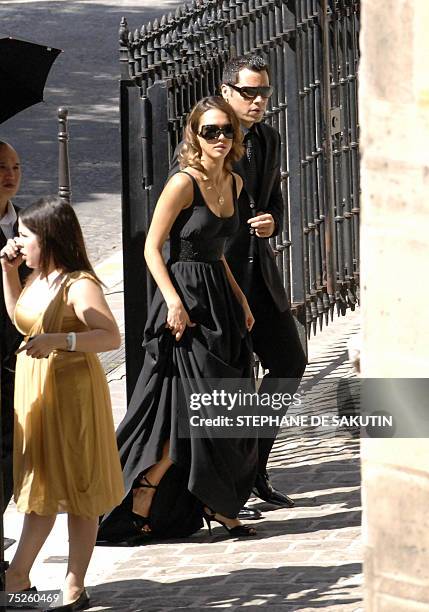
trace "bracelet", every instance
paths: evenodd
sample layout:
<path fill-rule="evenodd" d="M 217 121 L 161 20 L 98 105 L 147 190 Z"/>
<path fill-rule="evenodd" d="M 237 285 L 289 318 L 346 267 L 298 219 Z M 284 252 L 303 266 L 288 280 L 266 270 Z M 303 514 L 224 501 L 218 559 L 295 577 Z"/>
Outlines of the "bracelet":
<path fill-rule="evenodd" d="M 66 339 L 66 350 L 69 351 L 75 351 L 76 347 L 76 334 L 75 332 L 71 332 L 67 334 Z"/>

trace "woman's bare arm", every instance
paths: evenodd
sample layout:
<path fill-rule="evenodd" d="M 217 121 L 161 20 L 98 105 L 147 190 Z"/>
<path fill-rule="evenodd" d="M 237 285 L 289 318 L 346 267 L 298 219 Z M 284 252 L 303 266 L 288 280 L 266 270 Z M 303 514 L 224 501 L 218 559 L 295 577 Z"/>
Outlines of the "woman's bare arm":
<path fill-rule="evenodd" d="M 177 173 L 167 183 L 157 203 L 146 240 L 144 253 L 147 264 L 152 275 L 162 294 L 168 309 L 166 326 L 170 329 L 176 340 L 180 339 L 187 326 L 193 325 L 171 280 L 162 255 L 162 248 L 170 232 L 172 225 L 181 211 L 192 203 L 193 197 L 193 188 L 192 179 L 182 173 Z"/>
<path fill-rule="evenodd" d="M 78 319 L 89 328 L 88 331 L 76 332 L 76 342 L 74 350 L 82 352 L 91 352 L 95 353 L 113 350 L 120 346 L 121 339 L 117 324 L 107 303 L 102 290 L 98 283 L 88 278 L 83 278 L 74 282 L 69 288 L 67 305 L 72 307 Z M 53 350 L 67 350 L 67 332 L 41 334 L 31 339 L 18 350 L 25 350 L 28 355 L 35 358 L 47 357 Z"/>
<path fill-rule="evenodd" d="M 193 190 L 192 179 L 179 172 L 169 180 L 160 196 L 155 209 L 146 240 L 144 254 L 148 267 L 168 306 L 176 300 L 180 299 L 171 280 L 162 256 L 162 249 L 173 224 L 180 212 L 191 204 L 193 197 Z"/>

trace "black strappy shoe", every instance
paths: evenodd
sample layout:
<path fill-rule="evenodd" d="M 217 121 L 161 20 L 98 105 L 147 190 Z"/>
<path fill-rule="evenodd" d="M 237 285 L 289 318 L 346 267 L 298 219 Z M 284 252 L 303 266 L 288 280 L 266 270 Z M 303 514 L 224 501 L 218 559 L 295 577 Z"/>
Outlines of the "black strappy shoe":
<path fill-rule="evenodd" d="M 151 526 L 150 517 L 144 517 L 130 510 L 130 516 L 132 525 L 136 534 L 143 535 L 151 535 Z M 151 488 L 156 490 L 159 487 L 150 483 L 146 476 L 143 476 L 142 481 L 135 485 L 132 489 L 145 488 Z M 145 529 L 146 526 L 150 529 Z"/>
<path fill-rule="evenodd" d="M 205 508 L 203 511 L 203 517 L 207 525 L 209 531 L 209 535 L 212 536 L 211 521 L 216 522 L 223 526 L 231 537 L 245 537 L 257 535 L 256 529 L 248 525 L 243 525 L 243 524 L 230 528 L 222 521 L 216 518 L 216 513 L 212 511 L 209 507 L 207 512 Z"/>

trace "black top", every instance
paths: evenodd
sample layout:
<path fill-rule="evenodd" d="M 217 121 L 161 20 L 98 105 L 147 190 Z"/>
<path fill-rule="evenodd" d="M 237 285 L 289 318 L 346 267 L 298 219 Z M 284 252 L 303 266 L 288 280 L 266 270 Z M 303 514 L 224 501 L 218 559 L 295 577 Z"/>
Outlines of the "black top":
<path fill-rule="evenodd" d="M 8 315 L 4 299 L 2 274 L 0 277 L 0 344 L 1 366 L 7 370 L 14 371 L 16 358 L 15 352 L 22 340 L 22 336 L 14 326 Z M 31 271 L 23 264 L 19 269 L 19 275 L 22 283 Z M 0 250 L 6 245 L 7 240 L 1 229 L 0 232 Z M 18 223 L 16 222 L 14 226 L 14 234 L 18 235 Z M 20 208 L 14 205 L 15 210 L 18 214 Z"/>
<path fill-rule="evenodd" d="M 170 231 L 170 263 L 177 261 L 193 261 L 210 262 L 219 261 L 224 253 L 227 238 L 231 236 L 237 231 L 239 223 L 236 203 L 237 197 L 235 178 L 233 175 L 233 197 L 234 213 L 228 217 L 221 217 L 215 214 L 208 206 L 202 194 L 197 180 L 189 172 L 181 171 L 192 179 L 194 187 L 194 196 L 192 205 L 180 212 Z"/>
<path fill-rule="evenodd" d="M 267 288 L 277 308 L 282 312 L 289 307 L 288 300 L 274 256 L 273 251 L 267 238 L 258 238 L 253 230 L 246 221 L 258 211 L 272 214 L 275 224 L 274 236 L 280 233 L 283 223 L 284 205 L 281 187 L 280 159 L 281 147 L 280 134 L 270 126 L 261 122 L 257 126 L 258 141 L 261 145 L 260 151 L 262 158 L 259 162 L 257 175 L 260 185 L 258 198 L 254 203 L 246 191 L 246 181 L 249 169 L 249 165 L 245 155 L 241 159 L 234 163 L 233 170 L 240 175 L 244 182 L 244 188 L 241 192 L 237 205 L 239 220 L 239 228 L 227 239 L 225 254 L 226 259 L 236 280 L 245 294 L 249 296 L 253 286 L 255 273 L 260 278 Z M 182 143 L 180 143 L 176 149 L 170 168 L 170 177 L 179 170 L 178 153 Z M 299 202 L 293 204 L 299 207 Z"/>

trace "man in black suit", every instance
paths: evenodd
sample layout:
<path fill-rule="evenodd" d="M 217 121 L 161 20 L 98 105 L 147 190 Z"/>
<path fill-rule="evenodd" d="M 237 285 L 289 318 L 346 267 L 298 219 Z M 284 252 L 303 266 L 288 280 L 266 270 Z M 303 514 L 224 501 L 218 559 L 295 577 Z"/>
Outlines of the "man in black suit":
<path fill-rule="evenodd" d="M 246 154 L 233 168 L 243 179 L 244 186 L 238 202 L 241 228 L 227 242 L 225 255 L 235 278 L 248 299 L 255 321 L 251 334 L 254 350 L 267 372 L 260 387 L 260 392 L 268 393 L 278 390 L 292 394 L 296 391 L 306 366 L 307 360 L 290 310 L 288 298 L 282 282 L 268 238 L 277 235 L 281 229 L 284 211 L 281 189 L 280 166 L 280 135 L 275 129 L 261 122 L 271 93 L 267 63 L 260 55 L 234 57 L 225 65 L 221 90 L 222 96 L 231 105 L 239 120 L 243 131 Z M 259 467 L 254 492 L 260 499 L 281 507 L 292 507 L 294 503 L 291 498 L 272 487 L 266 469 L 268 459 L 275 437 L 260 437 L 258 445 Z M 246 507 L 239 514 L 240 519 L 260 518 L 260 512 Z M 179 144 L 171 163 L 169 177 L 179 170 L 178 157 Z M 278 379 L 289 379 L 288 384 L 280 383 Z"/>
<path fill-rule="evenodd" d="M 242 126 L 246 155 L 236 163 L 234 169 L 243 179 L 245 187 L 239 200 L 240 230 L 227 242 L 225 255 L 232 272 L 247 298 L 256 322 L 251 332 L 254 350 L 267 372 L 259 389 L 260 393 L 279 390 L 292 394 L 296 391 L 305 369 L 307 361 L 289 305 L 288 298 L 268 239 L 280 232 L 284 215 L 280 171 L 280 134 L 270 126 L 261 122 L 272 91 L 267 63 L 260 55 L 233 57 L 224 67 L 221 91 L 223 97 L 232 107 Z M 261 437 L 258 444 L 259 456 L 259 468 L 254 490 L 257 496 L 274 505 L 288 507 L 293 506 L 293 501 L 286 495 L 272 488 L 266 469 L 269 456 L 275 437 Z M 289 383 L 278 381 L 287 378 Z"/>
<path fill-rule="evenodd" d="M 0 342 L 1 374 L 1 404 L 2 448 L 3 502 L 3 513 L 11 498 L 13 490 L 13 438 L 14 404 L 15 352 L 21 342 L 21 337 L 9 318 L 5 307 L 2 280 L 0 280 Z M 12 204 L 11 200 L 16 194 L 20 186 L 21 174 L 20 160 L 15 150 L 6 142 L 0 140 L 0 249 L 4 247 L 8 239 L 17 235 L 17 214 L 18 208 Z"/>

